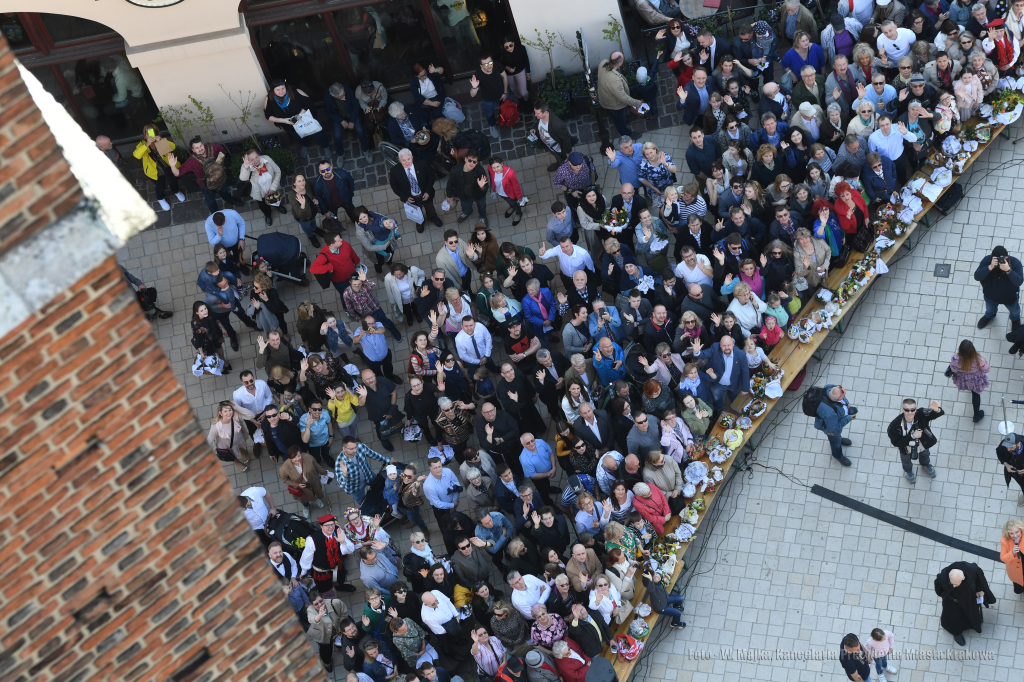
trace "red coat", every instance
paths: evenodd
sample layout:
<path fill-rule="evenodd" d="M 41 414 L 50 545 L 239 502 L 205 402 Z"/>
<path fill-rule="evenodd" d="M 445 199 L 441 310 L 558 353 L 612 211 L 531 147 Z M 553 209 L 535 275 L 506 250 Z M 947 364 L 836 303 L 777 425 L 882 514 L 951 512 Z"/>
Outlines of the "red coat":
<path fill-rule="evenodd" d="M 589 669 L 587 665 L 569 657 L 563 658 L 554 658 L 558 672 L 564 682 L 585 682 L 586 674 Z M 589 664 L 591 658 L 584 653 L 578 644 L 569 638 L 565 638 L 564 640 L 571 650 L 581 657 Z"/>
<path fill-rule="evenodd" d="M 671 513 L 668 502 L 663 493 L 658 487 L 652 484 L 648 484 L 652 493 L 649 498 L 645 498 L 635 495 L 633 499 L 633 507 L 640 513 L 643 518 L 651 523 L 655 528 L 659 536 L 664 534 L 665 516 Z"/>
<path fill-rule="evenodd" d="M 503 165 L 502 187 L 506 195 L 510 198 L 518 200 L 523 198 L 522 191 L 514 170 Z M 490 182 L 492 187 L 494 187 L 495 172 L 489 164 L 487 167 Z"/>
<path fill-rule="evenodd" d="M 856 215 L 847 218 L 847 213 L 850 207 L 842 199 L 837 198 L 834 205 L 834 211 L 841 227 L 845 233 L 854 234 L 857 232 L 856 219 Z M 866 203 L 858 190 L 851 190 L 851 197 L 854 203 L 861 211 L 864 217 L 866 224 L 870 219 L 870 215 Z"/>
<path fill-rule="evenodd" d="M 348 242 L 343 240 L 341 248 L 338 254 L 331 253 L 329 246 L 325 244 L 310 265 L 310 272 L 314 274 L 332 273 L 331 282 L 336 283 L 349 280 L 360 260 Z"/>

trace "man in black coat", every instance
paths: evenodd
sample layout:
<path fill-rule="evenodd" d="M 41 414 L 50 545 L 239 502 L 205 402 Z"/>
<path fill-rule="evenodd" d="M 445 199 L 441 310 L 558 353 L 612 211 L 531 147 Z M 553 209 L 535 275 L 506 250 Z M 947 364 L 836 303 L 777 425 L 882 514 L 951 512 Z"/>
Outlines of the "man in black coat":
<path fill-rule="evenodd" d="M 572 430 L 575 436 L 583 440 L 594 449 L 598 456 L 603 455 L 614 446 L 614 432 L 611 419 L 605 410 L 595 409 L 589 402 L 585 402 L 580 405 L 580 417 L 572 424 Z"/>
<path fill-rule="evenodd" d="M 268 453 L 275 463 L 285 457 L 288 449 L 294 445 L 305 451 L 309 450 L 302 440 L 298 427 L 290 414 L 280 412 L 276 405 L 271 404 L 265 411 L 262 424 Z"/>
<path fill-rule="evenodd" d="M 555 162 L 548 166 L 547 171 L 553 173 L 566 162 L 568 154 L 573 151 L 573 139 L 564 122 L 557 116 L 549 111 L 548 103 L 544 100 L 538 98 L 534 103 L 534 115 L 536 119 L 536 127 L 531 129 L 530 133 L 537 136 L 542 144 L 550 151 L 555 158 Z"/>
<path fill-rule="evenodd" d="M 518 456 L 522 449 L 520 438 L 521 432 L 517 422 L 513 416 L 503 410 L 499 410 L 496 402 L 488 401 L 480 405 L 481 415 L 476 422 L 476 432 L 480 447 L 494 455 L 499 455 L 494 459 L 504 459 L 521 477 L 522 471 Z"/>
<path fill-rule="evenodd" d="M 498 382 L 496 389 L 497 398 L 505 410 L 515 418 L 519 425 L 521 433 L 536 430 L 538 426 L 544 423 L 533 401 L 536 393 L 532 379 L 514 367 L 512 363 L 506 362 L 501 365 L 501 378 Z"/>
<path fill-rule="evenodd" d="M 919 459 L 920 464 L 931 478 L 935 478 L 937 474 L 930 460 L 930 448 L 936 444 L 937 440 L 930 428 L 930 423 L 945 414 L 937 401 L 931 401 L 928 408 L 918 408 L 915 400 L 907 398 L 902 402 L 902 414 L 895 418 L 888 427 L 887 434 L 893 446 L 898 448 L 905 476 L 910 483 L 916 483 L 916 476 L 912 468 L 912 460 Z"/>
<path fill-rule="evenodd" d="M 796 228 L 804 227 L 802 219 L 799 214 L 792 213 L 786 205 L 782 205 L 775 208 L 775 217 L 768 229 L 768 242 L 777 239 L 781 241 L 791 248 L 794 246 L 794 238 L 791 233 L 795 235 Z"/>
<path fill-rule="evenodd" d="M 1009 255 L 1005 247 L 1000 245 L 994 248 L 991 256 L 984 256 L 974 274 L 975 281 L 981 282 L 985 304 L 985 313 L 976 326 L 981 329 L 988 325 L 995 316 L 999 305 L 1004 305 L 1008 309 L 1013 331 L 1020 327 L 1020 314 L 1019 291 L 1024 279 L 1024 267 L 1018 259 Z"/>
<path fill-rule="evenodd" d="M 538 397 L 546 406 L 550 415 L 556 420 L 562 417 L 561 400 L 565 394 L 564 377 L 571 365 L 562 353 L 556 350 L 542 349 L 536 353 L 537 363 L 530 375 Z"/>
<path fill-rule="evenodd" d="M 522 501 L 519 495 L 519 487 L 523 484 L 524 479 L 521 473 L 518 474 L 511 469 L 508 464 L 496 464 L 496 472 L 499 478 L 494 485 L 496 502 L 501 510 L 515 518 L 517 502 L 521 506 Z"/>
<path fill-rule="evenodd" d="M 625 230 L 617 237 L 620 243 L 625 243 L 632 248 L 632 239 L 630 234 L 640 221 L 640 212 L 649 207 L 645 198 L 636 194 L 636 190 L 631 183 L 624 183 L 619 194 L 612 198 L 611 208 L 617 210 L 627 210 L 629 214 L 629 230 Z"/>
<path fill-rule="evenodd" d="M 578 643 L 586 655 L 592 658 L 600 655 L 605 647 L 611 640 L 611 632 L 608 625 L 601 614 L 580 604 L 575 604 L 572 608 L 572 619 L 566 618 L 569 636 Z"/>
<path fill-rule="evenodd" d="M 429 320 L 430 311 L 437 311 L 438 303 L 445 303 L 444 292 L 450 288 L 458 288 L 457 284 L 446 276 L 445 270 L 441 268 L 435 268 L 423 285 L 415 291 L 414 304 L 419 315 L 425 320 Z"/>
<path fill-rule="evenodd" d="M 711 316 L 716 310 L 715 297 L 711 287 L 694 283 L 687 286 L 687 295 L 680 304 L 679 312 L 680 316 L 688 311 L 694 312 L 701 321 L 704 328 L 710 328 L 711 322 Z"/>
<path fill-rule="evenodd" d="M 677 262 L 681 260 L 681 251 L 684 246 L 690 246 L 696 253 L 710 258 L 712 253 L 716 234 L 712 225 L 704 220 L 702 216 L 695 214 L 689 214 L 686 229 L 679 229 L 676 235 L 676 242 L 674 248 L 674 257 Z"/>
<path fill-rule="evenodd" d="M 667 343 L 671 348 L 675 327 L 674 321 L 669 315 L 664 305 L 658 304 L 653 307 L 651 318 L 647 320 L 643 330 L 642 344 L 649 357 L 654 357 L 655 348 L 660 343 Z"/>
<path fill-rule="evenodd" d="M 596 285 L 590 283 L 585 271 L 579 270 L 572 274 L 573 287 L 566 290 L 565 294 L 558 293 L 559 303 L 561 305 L 563 297 L 571 310 L 580 305 L 584 305 L 590 308 L 593 302 L 599 298 L 601 298 Z"/>
<path fill-rule="evenodd" d="M 969 628 L 981 633 L 983 620 L 982 605 L 977 602 L 980 598 L 986 608 L 995 603 L 996 599 L 990 589 L 982 569 L 976 563 L 954 562 L 940 571 L 934 581 L 935 592 L 942 598 L 941 626 L 953 636 L 955 642 L 961 646 L 967 646 L 963 632 Z"/>
<path fill-rule="evenodd" d="M 724 231 L 727 235 L 735 232 L 748 242 L 752 249 L 761 249 L 767 242 L 767 228 L 760 220 L 745 213 L 740 206 L 732 206 L 729 210 L 730 215 L 729 220 L 724 221 Z"/>
<path fill-rule="evenodd" d="M 425 214 L 424 222 L 417 224 L 417 231 L 423 233 L 426 218 L 430 220 L 438 227 L 442 226 L 443 222 L 437 214 L 433 202 L 435 192 L 434 187 L 435 177 L 430 163 L 421 158 L 414 159 L 412 152 L 408 149 L 402 148 L 399 153 L 399 163 L 392 168 L 389 175 L 390 184 L 393 191 L 399 199 L 408 204 L 419 207 Z M 419 190 L 414 193 L 413 189 Z"/>

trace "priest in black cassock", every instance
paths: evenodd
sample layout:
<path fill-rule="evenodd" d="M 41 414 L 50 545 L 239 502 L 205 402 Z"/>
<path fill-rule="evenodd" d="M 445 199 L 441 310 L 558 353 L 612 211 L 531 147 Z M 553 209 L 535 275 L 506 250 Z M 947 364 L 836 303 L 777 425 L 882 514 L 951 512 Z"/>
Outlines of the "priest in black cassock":
<path fill-rule="evenodd" d="M 934 582 L 935 591 L 942 599 L 941 626 L 953 636 L 957 644 L 965 646 L 964 630 L 971 628 L 980 633 L 982 629 L 982 602 L 986 608 L 997 602 L 989 587 L 983 571 L 977 564 L 964 562 L 954 562 L 942 570 L 937 576 Z"/>

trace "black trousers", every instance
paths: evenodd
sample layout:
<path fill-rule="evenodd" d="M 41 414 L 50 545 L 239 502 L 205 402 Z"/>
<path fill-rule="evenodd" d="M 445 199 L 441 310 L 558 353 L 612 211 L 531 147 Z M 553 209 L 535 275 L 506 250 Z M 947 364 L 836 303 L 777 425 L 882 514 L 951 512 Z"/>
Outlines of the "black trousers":
<path fill-rule="evenodd" d="M 326 668 L 329 672 L 333 670 L 333 663 L 334 643 L 332 642 L 325 643 L 318 643 L 319 653 L 321 660 Z"/>
<path fill-rule="evenodd" d="M 309 454 L 323 466 L 328 468 L 329 470 L 333 470 L 334 462 L 331 456 L 330 445 L 326 444 L 319 446 L 308 446 Z"/>
<path fill-rule="evenodd" d="M 391 350 L 389 349 L 384 359 L 379 361 L 369 360 L 365 355 L 360 352 L 369 369 L 370 369 L 378 376 L 383 376 L 396 383 L 395 378 Z"/>
<path fill-rule="evenodd" d="M 230 313 L 213 313 L 214 319 L 218 321 L 224 329 L 225 332 L 231 341 L 238 344 L 238 337 L 230 322 Z"/>
<path fill-rule="evenodd" d="M 539 496 L 543 504 L 548 506 L 552 506 L 552 503 L 549 498 L 551 488 L 550 479 L 546 478 L 541 479 L 530 479 L 532 484 L 536 487 Z"/>

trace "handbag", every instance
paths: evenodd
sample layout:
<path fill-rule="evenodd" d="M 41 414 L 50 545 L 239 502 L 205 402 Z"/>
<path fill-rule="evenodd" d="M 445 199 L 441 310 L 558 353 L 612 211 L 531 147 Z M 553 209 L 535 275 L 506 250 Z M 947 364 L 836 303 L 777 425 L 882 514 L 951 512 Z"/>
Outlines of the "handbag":
<path fill-rule="evenodd" d="M 948 378 L 952 379 L 954 372 L 950 366 L 947 366 L 946 370 L 945 370 L 944 375 L 947 379 Z"/>
<path fill-rule="evenodd" d="M 457 619 L 453 618 L 442 624 L 442 626 L 447 634 L 455 639 L 459 639 L 462 637 L 461 626 Z"/>
<path fill-rule="evenodd" d="M 843 267 L 847 262 L 851 254 L 851 246 L 844 240 L 844 244 L 840 247 L 838 255 L 831 260 L 831 265 L 837 267 Z"/>
<path fill-rule="evenodd" d="M 293 126 L 296 133 L 297 133 L 301 139 L 322 131 L 322 127 L 309 110 L 304 110 L 298 117 Z"/>
<path fill-rule="evenodd" d="M 332 284 L 333 271 L 322 273 L 313 273 L 316 280 L 322 289 L 328 289 Z M 321 252 L 317 257 L 323 256 L 325 261 L 329 262 L 326 256 Z"/>
<path fill-rule="evenodd" d="M 301 497 L 303 493 L 303 489 L 290 485 L 287 488 L 288 493 L 297 498 Z"/>
<path fill-rule="evenodd" d="M 380 438 L 386 438 L 397 433 L 404 428 L 403 421 L 400 419 L 393 418 L 389 420 L 381 420 L 378 431 Z"/>
<path fill-rule="evenodd" d="M 403 204 L 406 217 L 421 226 L 424 222 L 424 217 L 422 209 L 418 206 L 407 203 Z"/>

